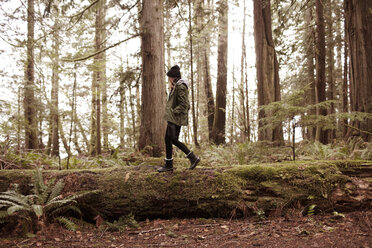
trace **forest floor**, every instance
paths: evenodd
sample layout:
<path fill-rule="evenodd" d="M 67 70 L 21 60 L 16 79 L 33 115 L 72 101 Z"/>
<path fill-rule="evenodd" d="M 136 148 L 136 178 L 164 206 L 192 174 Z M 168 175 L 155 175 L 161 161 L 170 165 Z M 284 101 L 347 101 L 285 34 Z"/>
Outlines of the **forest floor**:
<path fill-rule="evenodd" d="M 0 247 L 49 247 L 61 247 L 66 248 L 77 247 L 179 247 L 288 247 L 356 247 L 365 248 L 372 247 L 372 210 L 368 211 L 359 211 L 336 215 L 332 214 L 304 216 L 295 211 L 286 217 L 271 217 L 263 220 L 251 219 L 237 219 L 232 220 L 220 219 L 185 219 L 155 220 L 139 222 L 139 227 L 135 229 L 127 229 L 121 232 L 110 232 L 104 229 L 93 226 L 84 228 L 75 232 L 69 231 L 59 226 L 51 226 L 43 233 L 39 233 L 36 237 L 28 238 L 0 237 Z"/>

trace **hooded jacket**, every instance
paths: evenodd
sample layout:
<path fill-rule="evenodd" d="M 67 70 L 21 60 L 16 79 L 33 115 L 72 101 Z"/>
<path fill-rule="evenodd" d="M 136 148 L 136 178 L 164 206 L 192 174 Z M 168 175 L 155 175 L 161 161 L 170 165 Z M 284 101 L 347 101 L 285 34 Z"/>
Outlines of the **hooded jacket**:
<path fill-rule="evenodd" d="M 179 79 L 169 94 L 166 106 L 164 118 L 166 121 L 171 122 L 179 126 L 188 126 L 188 112 L 190 108 L 190 105 L 188 97 L 188 89 L 189 85 L 187 79 Z"/>

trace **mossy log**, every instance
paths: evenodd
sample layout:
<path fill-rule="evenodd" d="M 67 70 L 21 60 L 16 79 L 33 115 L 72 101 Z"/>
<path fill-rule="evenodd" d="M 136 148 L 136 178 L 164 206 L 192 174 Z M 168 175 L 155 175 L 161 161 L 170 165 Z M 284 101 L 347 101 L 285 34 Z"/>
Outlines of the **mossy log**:
<path fill-rule="evenodd" d="M 213 168 L 202 165 L 191 171 L 185 166 L 179 167 L 172 173 L 156 173 L 156 165 L 142 165 L 111 169 L 44 171 L 44 177 L 47 181 L 53 178 L 63 178 L 65 182 L 64 192 L 68 193 L 86 190 L 99 190 L 97 194 L 93 194 L 78 203 L 87 218 L 92 220 L 95 215 L 100 215 L 105 218 L 112 219 L 132 213 L 139 219 L 151 218 L 192 217 L 236 217 L 266 214 L 276 211 L 284 212 L 294 207 L 298 207 L 306 212 L 306 207 L 315 204 L 318 210 L 325 211 L 350 211 L 363 208 L 372 208 L 372 161 L 298 161 L 282 163 L 221 167 Z M 22 193 L 27 194 L 32 190 L 32 170 L 0 170 L 0 191 L 6 191 L 12 184 L 17 183 Z"/>

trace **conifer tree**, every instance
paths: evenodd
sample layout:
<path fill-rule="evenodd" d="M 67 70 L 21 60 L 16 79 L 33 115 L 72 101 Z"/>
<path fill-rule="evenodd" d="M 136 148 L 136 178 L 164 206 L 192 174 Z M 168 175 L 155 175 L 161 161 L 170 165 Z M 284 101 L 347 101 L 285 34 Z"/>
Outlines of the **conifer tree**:
<path fill-rule="evenodd" d="M 38 129 L 36 115 L 36 109 L 35 92 L 34 57 L 34 33 L 35 19 L 34 0 L 28 0 L 27 9 L 27 56 L 25 82 L 24 98 L 25 124 L 25 145 L 26 149 L 34 150 L 38 148 Z"/>

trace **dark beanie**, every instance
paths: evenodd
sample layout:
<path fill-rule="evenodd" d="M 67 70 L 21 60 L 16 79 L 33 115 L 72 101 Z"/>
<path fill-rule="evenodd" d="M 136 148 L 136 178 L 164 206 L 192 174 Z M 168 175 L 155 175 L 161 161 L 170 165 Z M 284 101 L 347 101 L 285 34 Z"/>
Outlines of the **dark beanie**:
<path fill-rule="evenodd" d="M 172 67 L 171 68 L 167 73 L 166 75 L 169 77 L 176 78 L 181 78 L 180 67 L 177 65 L 176 65 Z"/>

